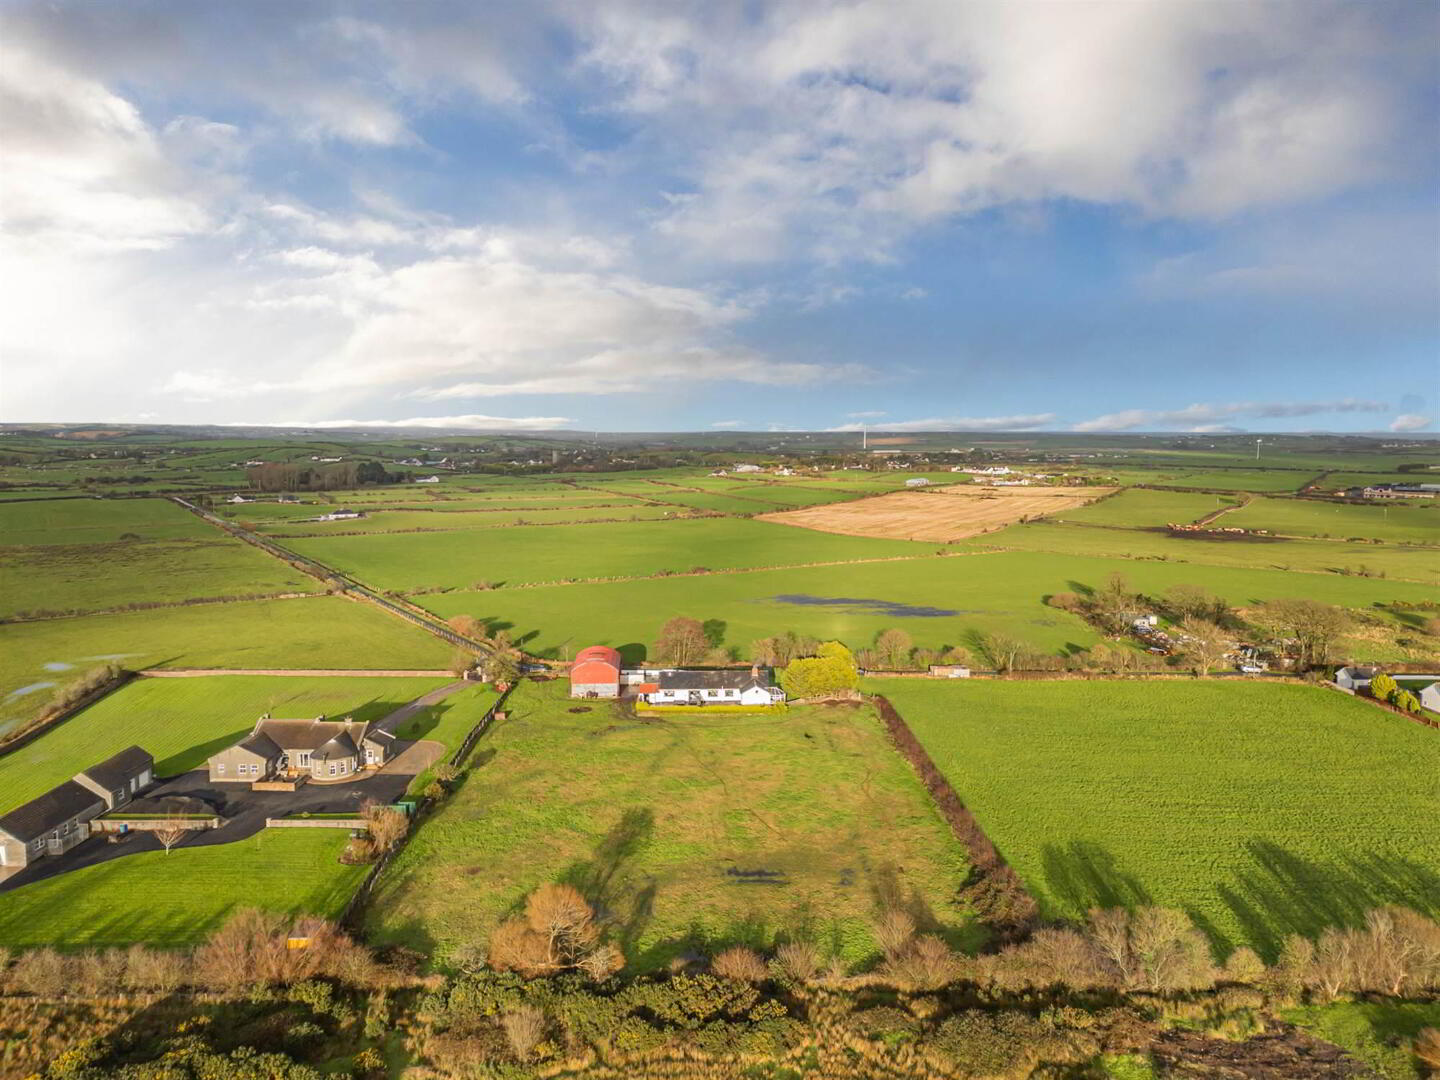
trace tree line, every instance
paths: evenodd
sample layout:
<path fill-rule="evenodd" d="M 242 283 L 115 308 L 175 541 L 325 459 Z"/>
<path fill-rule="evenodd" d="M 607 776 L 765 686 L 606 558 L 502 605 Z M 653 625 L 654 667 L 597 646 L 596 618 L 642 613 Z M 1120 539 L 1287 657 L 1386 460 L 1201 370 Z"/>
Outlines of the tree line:
<path fill-rule="evenodd" d="M 268 463 L 246 469 L 247 483 L 252 490 L 270 492 L 320 491 L 356 488 L 367 485 L 394 484 L 408 481 L 411 477 L 410 472 L 389 472 L 381 463 L 374 461 L 355 462 L 351 461 L 319 465 L 292 463 Z"/>

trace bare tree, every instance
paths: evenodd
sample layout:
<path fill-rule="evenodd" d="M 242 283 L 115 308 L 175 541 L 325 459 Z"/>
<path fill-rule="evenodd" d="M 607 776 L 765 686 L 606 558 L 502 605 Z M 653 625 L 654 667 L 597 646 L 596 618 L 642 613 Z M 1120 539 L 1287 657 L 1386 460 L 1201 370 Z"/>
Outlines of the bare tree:
<path fill-rule="evenodd" d="M 623 957 L 616 948 L 600 943 L 600 933 L 593 910 L 577 889 L 567 884 L 549 884 L 537 889 L 527 900 L 524 914 L 501 923 L 490 938 L 489 965 L 498 970 L 514 970 L 527 977 L 550 975 L 569 969 L 579 969 L 598 982 L 623 967 Z"/>
<path fill-rule="evenodd" d="M 1208 675 L 1211 669 L 1221 662 L 1232 643 L 1229 635 L 1213 622 L 1194 616 L 1185 616 L 1181 625 L 1184 639 L 1181 651 L 1199 676 Z"/>
<path fill-rule="evenodd" d="M 665 623 L 655 646 L 656 658 L 663 662 L 683 665 L 696 662 L 704 655 L 710 646 L 703 625 L 699 620 L 682 616 L 676 616 Z"/>
<path fill-rule="evenodd" d="M 384 852 L 394 850 L 409 830 L 409 820 L 404 811 L 370 802 L 362 810 L 361 816 L 366 821 L 368 833 L 379 851 Z"/>
<path fill-rule="evenodd" d="M 884 667 L 893 670 L 904 668 L 909 662 L 913 648 L 913 641 L 909 634 L 899 629 L 887 629 L 878 633 L 875 639 L 875 651 Z"/>
<path fill-rule="evenodd" d="M 153 830 L 154 836 L 161 844 L 167 854 L 177 845 L 187 837 L 189 831 L 186 827 L 182 816 L 176 813 L 167 814 L 165 822 L 159 827 Z"/>
<path fill-rule="evenodd" d="M 1262 604 L 1255 614 L 1255 621 L 1277 638 L 1294 642 L 1296 650 L 1297 668 L 1304 670 L 1321 665 L 1330 660 L 1340 639 L 1350 628 L 1351 620 L 1348 614 L 1339 608 L 1308 599 L 1282 598 Z"/>

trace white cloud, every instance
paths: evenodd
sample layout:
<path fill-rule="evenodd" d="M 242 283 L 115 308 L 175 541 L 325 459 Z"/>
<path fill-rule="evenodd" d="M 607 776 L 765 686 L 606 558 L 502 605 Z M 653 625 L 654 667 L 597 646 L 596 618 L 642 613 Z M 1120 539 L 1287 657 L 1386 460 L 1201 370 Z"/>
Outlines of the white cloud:
<path fill-rule="evenodd" d="M 921 419 L 908 421 L 888 422 L 881 425 L 863 425 L 856 423 L 841 425 L 826 430 L 840 432 L 861 430 L 862 426 L 886 432 L 960 431 L 1017 431 L 1044 428 L 1054 423 L 1057 418 L 1055 413 L 1034 414 L 991 417 L 954 417 Z"/>
<path fill-rule="evenodd" d="M 1434 423 L 1433 418 L 1425 415 L 1406 413 L 1396 417 L 1389 426 L 1389 430 L 1393 432 L 1409 432 L 1426 430 Z"/>
<path fill-rule="evenodd" d="M 1082 432 L 1121 431 L 1148 428 L 1186 427 L 1195 430 L 1216 430 L 1208 426 L 1196 428 L 1191 425 L 1208 425 L 1240 417 L 1267 419 L 1291 418 L 1325 414 L 1375 413 L 1389 411 L 1390 406 L 1385 403 L 1355 399 L 1344 399 L 1327 402 L 1241 402 L 1225 404 L 1195 404 L 1176 410 L 1130 409 L 1103 415 L 1074 425 L 1073 430 Z"/>
<path fill-rule="evenodd" d="M 745 422 L 740 420 L 724 420 L 714 422 L 709 426 L 716 429 L 737 429 L 743 427 Z"/>
<path fill-rule="evenodd" d="M 502 417 L 479 414 L 415 417 L 398 420 L 369 420 L 265 421 L 263 426 L 332 429 L 385 429 L 408 428 L 497 430 L 556 430 L 571 425 L 575 421 L 565 417 Z"/>
<path fill-rule="evenodd" d="M 675 172 L 692 180 L 658 219 L 662 232 L 719 258 L 774 259 L 800 246 L 824 257 L 883 256 L 898 234 L 936 217 L 1056 199 L 1127 205 L 1157 216 L 1217 217 L 1324 196 L 1381 176 L 1403 114 L 1401 83 L 1426 79 L 1417 52 L 1386 26 L 1386 14 L 1334 3 L 1215 4 L 1204 0 L 1169 0 L 1163 3 L 865 0 L 844 4 L 780 3 L 747 18 L 732 5 L 597 5 L 582 30 L 588 65 L 622 94 L 619 108 L 677 149 Z"/>
<path fill-rule="evenodd" d="M 861 420 L 879 418 L 889 414 L 883 410 L 870 410 L 868 411 L 858 411 L 845 414 L 848 418 Z"/>
<path fill-rule="evenodd" d="M 167 155 L 162 136 L 148 126 L 133 105 L 94 80 L 57 66 L 12 40 L 0 47 L 0 130 L 3 134 L 5 179 L 0 224 L 10 243 L 52 255 L 65 251 L 95 252 L 160 248 L 206 227 L 210 218 L 197 196 L 193 177 Z M 176 138 L 191 145 L 225 138 L 224 126 L 179 125 Z"/>

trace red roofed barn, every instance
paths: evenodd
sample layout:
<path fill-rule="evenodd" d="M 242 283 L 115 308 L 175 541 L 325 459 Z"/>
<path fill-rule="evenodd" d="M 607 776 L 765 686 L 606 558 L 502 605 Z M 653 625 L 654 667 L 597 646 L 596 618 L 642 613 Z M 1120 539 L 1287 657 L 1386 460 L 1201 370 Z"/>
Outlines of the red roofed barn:
<path fill-rule="evenodd" d="M 570 697 L 593 697 L 614 698 L 619 696 L 621 668 L 621 657 L 617 650 L 604 646 L 590 646 L 578 652 L 570 671 Z"/>

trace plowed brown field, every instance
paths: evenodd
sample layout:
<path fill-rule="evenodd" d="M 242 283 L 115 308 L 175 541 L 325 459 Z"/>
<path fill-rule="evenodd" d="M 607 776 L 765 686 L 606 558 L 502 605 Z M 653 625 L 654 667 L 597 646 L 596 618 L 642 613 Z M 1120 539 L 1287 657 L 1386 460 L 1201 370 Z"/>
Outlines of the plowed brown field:
<path fill-rule="evenodd" d="M 977 485 L 962 485 L 925 491 L 905 491 L 843 503 L 818 506 L 758 516 L 763 520 L 847 535 L 943 542 L 967 538 L 998 529 L 1027 517 L 1038 517 L 1076 508 L 1112 492 L 1111 488 L 1042 487 L 989 488 Z"/>

